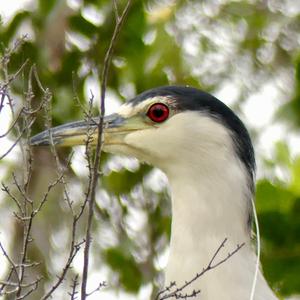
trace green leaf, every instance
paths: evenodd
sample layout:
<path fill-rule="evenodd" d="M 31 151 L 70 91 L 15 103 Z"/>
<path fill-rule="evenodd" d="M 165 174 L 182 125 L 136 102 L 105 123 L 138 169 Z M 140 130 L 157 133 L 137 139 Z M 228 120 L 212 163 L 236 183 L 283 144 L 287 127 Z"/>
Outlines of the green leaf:
<path fill-rule="evenodd" d="M 111 248 L 106 250 L 105 257 L 106 261 L 114 271 L 118 272 L 120 276 L 120 280 L 122 284 L 127 291 L 136 293 L 139 289 L 142 283 L 142 275 L 133 257 L 128 254 L 125 255 L 120 248 Z"/>
<path fill-rule="evenodd" d="M 285 141 L 278 141 L 275 145 L 275 162 L 281 164 L 285 166 L 290 166 L 291 162 L 290 152 L 288 146 Z"/>
<path fill-rule="evenodd" d="M 8 44 L 12 38 L 21 26 L 26 19 L 29 19 L 30 13 L 27 11 L 22 11 L 18 13 L 17 13 L 14 17 L 10 23 L 7 27 L 0 27 L 1 38 L 1 42 L 5 44 Z"/>
<path fill-rule="evenodd" d="M 79 15 L 75 15 L 69 18 L 71 29 L 72 29 L 90 38 L 91 37 L 97 32 L 97 27 Z"/>
<path fill-rule="evenodd" d="M 295 159 L 292 165 L 292 171 L 291 169 L 292 174 L 291 185 L 291 190 L 296 194 L 300 196 L 300 155 L 299 157 Z"/>
<path fill-rule="evenodd" d="M 107 176 L 103 177 L 101 181 L 103 185 L 103 186 L 108 192 L 113 193 L 117 195 L 124 194 L 126 194 L 130 192 L 134 186 L 141 182 L 142 178 L 152 169 L 150 166 L 146 165 L 141 165 L 139 169 L 135 172 L 130 171 L 126 169 L 120 170 L 122 171 L 116 171 L 118 172 L 113 171 Z"/>
<path fill-rule="evenodd" d="M 286 295 L 299 294 L 300 292 L 300 248 L 298 248 L 298 256 L 296 253 L 290 256 L 288 255 L 284 255 L 284 253 L 273 256 L 269 253 L 267 255 L 263 255 L 261 260 L 263 265 L 264 273 L 267 280 L 275 290 L 279 289 L 282 295 Z"/>
<path fill-rule="evenodd" d="M 286 188 L 280 183 L 276 185 L 265 179 L 258 182 L 256 188 L 256 206 L 259 213 L 274 211 L 286 212 L 290 210 L 294 202 L 295 196 L 290 190 Z"/>

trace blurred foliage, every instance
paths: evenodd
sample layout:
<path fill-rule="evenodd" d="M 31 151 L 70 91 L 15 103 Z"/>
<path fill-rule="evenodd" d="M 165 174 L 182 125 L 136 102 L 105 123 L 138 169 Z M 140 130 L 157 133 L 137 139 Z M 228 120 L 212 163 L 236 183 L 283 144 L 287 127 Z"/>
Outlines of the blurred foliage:
<path fill-rule="evenodd" d="M 300 55 L 296 58 L 295 67 L 295 88 L 294 97 L 287 103 L 281 107 L 278 111 L 278 116 L 283 120 L 287 122 L 296 128 L 296 129 L 300 127 Z"/>
<path fill-rule="evenodd" d="M 140 183 L 141 179 L 152 169 L 148 166 L 146 165 L 142 165 L 140 169 L 134 172 L 130 171 L 126 169 L 122 169 L 121 171 L 113 171 L 107 176 L 106 176 L 102 179 L 102 183 L 105 190 L 111 193 L 113 193 L 117 195 L 128 194 L 134 186 L 135 186 Z M 126 178 L 126 180 L 123 179 Z"/>
<path fill-rule="evenodd" d="M 105 257 L 106 255 L 106 261 L 112 269 L 120 274 L 120 279 L 125 289 L 130 292 L 138 292 L 139 289 L 142 283 L 142 275 L 139 269 L 136 265 L 136 263 L 133 257 L 128 257 L 129 255 L 128 253 L 124 254 L 119 248 L 111 248 L 106 250 Z"/>
<path fill-rule="evenodd" d="M 296 2 L 285 0 L 251 1 L 163 1 L 134 1 L 114 53 L 113 62 L 109 77 L 108 95 L 106 105 L 110 106 L 111 97 L 121 102 L 151 87 L 167 84 L 181 84 L 195 86 L 218 94 L 229 84 L 234 85 L 236 94 L 232 107 L 243 116 L 242 106 L 252 94 L 262 91 L 265 85 L 271 84 L 276 90 L 279 105 L 273 122 L 283 124 L 287 130 L 287 139 L 275 143 L 272 149 L 273 156 L 268 156 L 260 153 L 259 160 L 268 171 L 265 177 L 260 179 L 257 186 L 257 204 L 262 236 L 262 263 L 266 277 L 281 296 L 300 294 L 300 156 L 292 155 L 288 135 L 300 129 L 300 12 Z M 22 35 L 26 35 L 21 47 L 11 55 L 7 65 L 9 74 L 14 74 L 28 57 L 30 61 L 19 77 L 11 83 L 10 89 L 16 100 L 16 107 L 20 107 L 28 83 L 30 66 L 35 63 L 41 82 L 53 92 L 52 110 L 53 125 L 82 118 L 83 114 L 80 105 L 86 106 L 91 91 L 95 94 L 94 111 L 98 112 L 99 79 L 105 52 L 111 38 L 114 26 L 114 15 L 112 1 L 88 0 L 74 1 L 50 0 L 36 0 L 15 14 L 10 20 L 0 25 L 0 54 L 4 57 Z M 146 283 L 152 282 L 154 295 L 159 281 L 157 275 L 159 268 L 154 262 L 167 247 L 170 227 L 170 214 L 165 192 L 158 192 L 142 180 L 152 172 L 150 168 L 142 166 L 131 172 L 122 164 L 115 170 L 113 166 L 101 183 L 106 192 L 103 197 L 100 190 L 97 200 L 97 221 L 92 235 L 96 237 L 94 255 L 95 265 L 105 264 L 111 270 L 112 284 L 135 294 Z M 45 262 L 40 270 L 46 279 L 58 272 L 51 264 L 65 249 L 70 237 L 65 231 L 70 225 L 61 190 L 57 189 L 48 204 L 46 211 L 38 220 L 34 238 L 37 242 L 30 246 L 32 260 Z M 45 191 L 49 179 L 55 172 L 51 154 L 37 149 L 35 153 L 35 170 L 31 186 L 32 193 L 36 198 Z M 83 194 L 81 187 L 87 179 L 74 168 L 69 173 L 69 184 L 73 200 L 79 207 Z M 45 128 L 45 117 L 40 114 L 33 127 L 34 134 Z M 33 107 L 41 102 L 42 93 L 34 81 Z M 7 180 L 13 169 L 21 168 L 19 160 L 12 164 L 5 161 Z M 13 224 L 11 248 L 18 248 L 17 225 Z M 140 226 L 132 225 L 135 213 L 139 214 L 145 222 Z M 250 128 L 257 142 L 264 128 Z M 115 162 L 106 155 L 101 164 L 108 167 Z M 0 207 L 12 210 L 11 205 L 3 202 Z M 65 158 L 70 150 L 63 150 L 61 156 Z M 0 79 L 4 81 L 5 75 L 2 71 Z M 126 1 L 118 1 L 121 8 Z M 42 287 L 36 299 L 44 292 Z"/>
<path fill-rule="evenodd" d="M 264 246 L 265 252 L 262 257 L 262 261 L 268 281 L 275 287 L 280 290 L 282 294 L 287 295 L 298 292 L 299 286 L 300 256 L 300 245 L 299 241 L 300 223 L 299 212 L 300 214 L 300 156 L 292 159 L 288 148 L 286 144 L 279 141 L 276 145 L 276 155 L 274 156 L 277 166 L 281 166 L 288 174 L 289 180 L 284 181 L 278 178 L 273 182 L 266 179 L 259 181 L 257 185 L 257 192 L 256 196 L 261 228 L 261 233 L 264 238 Z"/>

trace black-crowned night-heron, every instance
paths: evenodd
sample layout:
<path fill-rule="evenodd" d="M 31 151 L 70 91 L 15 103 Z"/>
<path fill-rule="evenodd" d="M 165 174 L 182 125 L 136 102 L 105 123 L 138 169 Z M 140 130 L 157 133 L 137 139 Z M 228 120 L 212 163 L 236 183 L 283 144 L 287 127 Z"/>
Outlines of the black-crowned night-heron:
<path fill-rule="evenodd" d="M 224 104 L 213 96 L 194 88 L 171 86 L 152 89 L 143 93 L 121 106 L 118 112 L 105 118 L 104 143 L 104 151 L 119 154 L 130 155 L 161 169 L 168 176 L 172 197 L 172 223 L 169 260 L 166 269 L 165 285 L 175 281 L 178 286 L 191 279 L 207 265 L 224 238 L 228 238 L 225 249 L 220 252 L 224 258 L 238 244 L 246 243 L 239 251 L 224 263 L 201 277 L 190 285 L 184 292 L 201 289 L 201 293 L 191 299 L 212 300 L 249 300 L 256 267 L 256 255 L 251 244 L 252 197 L 254 193 L 255 161 L 253 148 L 248 132 L 238 117 Z M 53 142 L 58 145 L 66 146 L 85 144 L 87 128 L 98 128 L 94 122 L 78 121 L 51 129 Z M 259 270 L 255 291 L 255 300 L 272 300 L 276 298 Z M 49 131 L 45 131 L 32 138 L 32 145 L 49 145 Z M 95 129 L 93 144 L 97 135 Z"/>

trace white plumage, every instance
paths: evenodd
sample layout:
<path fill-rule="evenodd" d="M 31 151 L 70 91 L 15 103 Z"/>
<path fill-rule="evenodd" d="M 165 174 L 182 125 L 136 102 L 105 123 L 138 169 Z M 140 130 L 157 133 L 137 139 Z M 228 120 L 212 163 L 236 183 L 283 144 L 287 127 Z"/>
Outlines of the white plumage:
<path fill-rule="evenodd" d="M 170 255 L 165 274 L 165 286 L 176 281 L 176 286 L 180 287 L 205 268 L 225 238 L 227 242 L 218 254 L 215 261 L 220 261 L 236 248 L 238 244 L 246 244 L 221 265 L 205 273 L 183 290 L 181 294 L 191 294 L 193 290 L 202 291 L 191 299 L 200 300 L 276 300 L 275 296 L 259 270 L 255 288 L 254 299 L 250 297 L 255 276 L 257 259 L 251 240 L 251 217 L 253 208 L 251 200 L 253 196 L 255 162 L 251 140 L 243 124 L 233 112 L 221 102 L 212 96 L 196 89 L 184 87 L 162 87 L 145 92 L 121 107 L 117 114 L 105 118 L 104 151 L 133 156 L 161 169 L 168 176 L 172 197 L 172 222 L 170 248 Z M 53 141 L 60 145 L 68 145 L 85 144 L 86 128 L 97 127 L 93 121 L 89 123 L 81 121 L 54 128 L 52 132 Z M 46 131 L 32 138 L 32 144 L 37 145 L 49 144 L 49 133 Z M 95 129 L 94 144 L 98 137 Z"/>
<path fill-rule="evenodd" d="M 167 266 L 165 284 L 175 281 L 177 286 L 181 286 L 186 281 L 191 279 L 206 266 L 224 239 L 228 238 L 225 248 L 220 253 L 219 261 L 235 248 L 237 244 L 245 243 L 247 244 L 223 264 L 211 271 L 206 273 L 187 288 L 184 292 L 189 294 L 193 290 L 201 289 L 201 294 L 191 299 L 212 300 L 249 300 L 250 296 L 255 269 L 256 258 L 245 219 L 249 210 L 247 198 L 251 196 L 246 171 L 233 150 L 232 140 L 228 131 L 225 127 L 208 116 L 198 112 L 183 112 L 176 115 L 158 128 L 130 133 L 123 139 L 126 147 L 122 149 L 121 154 L 132 155 L 157 167 L 164 171 L 168 178 L 171 189 L 172 201 L 172 223 L 170 249 L 170 255 Z M 255 300 L 271 300 L 276 299 L 260 272 L 256 288 Z M 120 153 L 118 148 L 109 146 L 107 150 Z"/>

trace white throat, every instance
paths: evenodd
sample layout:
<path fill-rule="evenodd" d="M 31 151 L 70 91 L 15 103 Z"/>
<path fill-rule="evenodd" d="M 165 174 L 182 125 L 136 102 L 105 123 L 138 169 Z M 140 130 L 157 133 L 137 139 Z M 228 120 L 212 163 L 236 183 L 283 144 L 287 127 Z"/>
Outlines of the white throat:
<path fill-rule="evenodd" d="M 172 174 L 168 175 L 171 188 L 172 198 L 172 230 L 170 250 L 170 257 L 166 273 L 166 284 L 171 281 L 175 281 L 179 284 L 191 279 L 195 274 L 200 272 L 208 263 L 218 247 L 226 237 L 228 239 L 226 252 L 222 251 L 222 256 L 232 249 L 238 244 L 245 243 L 249 246 L 250 236 L 245 220 L 247 220 L 247 203 L 244 179 L 245 175 L 242 170 L 234 170 L 229 167 L 220 169 L 219 172 L 212 171 L 210 175 L 208 170 L 202 170 L 202 168 L 194 165 L 193 168 L 183 167 L 178 173 L 178 165 L 176 174 Z M 196 285 L 192 285 L 194 290 L 197 286 L 201 287 L 202 278 Z M 204 276 L 211 277 L 210 273 Z M 239 171 L 241 176 L 236 176 Z M 220 161 L 215 161 L 216 165 Z"/>
<path fill-rule="evenodd" d="M 185 166 L 181 168 L 176 167 L 176 173 L 171 171 L 167 174 L 170 182 L 172 197 L 172 229 L 169 260 L 167 265 L 165 285 L 168 286 L 170 282 L 175 281 L 178 288 L 191 279 L 207 265 L 224 239 L 228 239 L 225 246 L 216 257 L 215 262 L 222 260 L 240 244 L 245 243 L 243 247 L 223 264 L 212 270 L 207 272 L 181 293 L 190 293 L 194 290 L 201 290 L 201 294 L 191 299 L 212 300 L 220 299 L 221 294 L 223 300 L 248 300 L 250 296 L 255 267 L 255 255 L 251 245 L 248 223 L 250 208 L 249 198 L 251 193 L 248 186 L 246 171 L 236 157 L 232 156 L 226 159 L 207 161 L 208 170 L 202 162 L 192 168 Z M 275 299 L 264 280 L 260 273 L 257 287 L 261 294 L 256 293 L 255 299 Z"/>
<path fill-rule="evenodd" d="M 201 128 L 205 125 L 212 131 L 206 130 L 205 135 L 199 136 L 199 143 L 194 143 L 194 150 L 181 147 L 176 150 L 178 159 L 174 164 L 169 165 L 164 168 L 170 183 L 172 198 L 172 220 L 170 254 L 166 272 L 165 286 L 174 281 L 178 287 L 191 279 L 205 268 L 225 238 L 228 239 L 225 246 L 219 253 L 215 261 L 217 262 L 223 259 L 231 252 L 235 250 L 238 244 L 246 243 L 241 249 L 220 266 L 204 274 L 181 293 L 188 294 L 195 290 L 201 290 L 201 293 L 191 299 L 212 300 L 220 299 L 225 300 L 249 300 L 255 271 L 256 256 L 251 244 L 251 234 L 249 226 L 249 218 L 252 211 L 251 200 L 252 195 L 251 186 L 246 168 L 235 153 L 231 137 L 228 131 L 222 126 L 213 120 L 204 118 Z M 254 300 L 265 300 L 276 299 L 260 272 Z M 192 144 L 189 140 L 185 145 Z M 211 136 L 217 139 L 212 141 Z"/>

